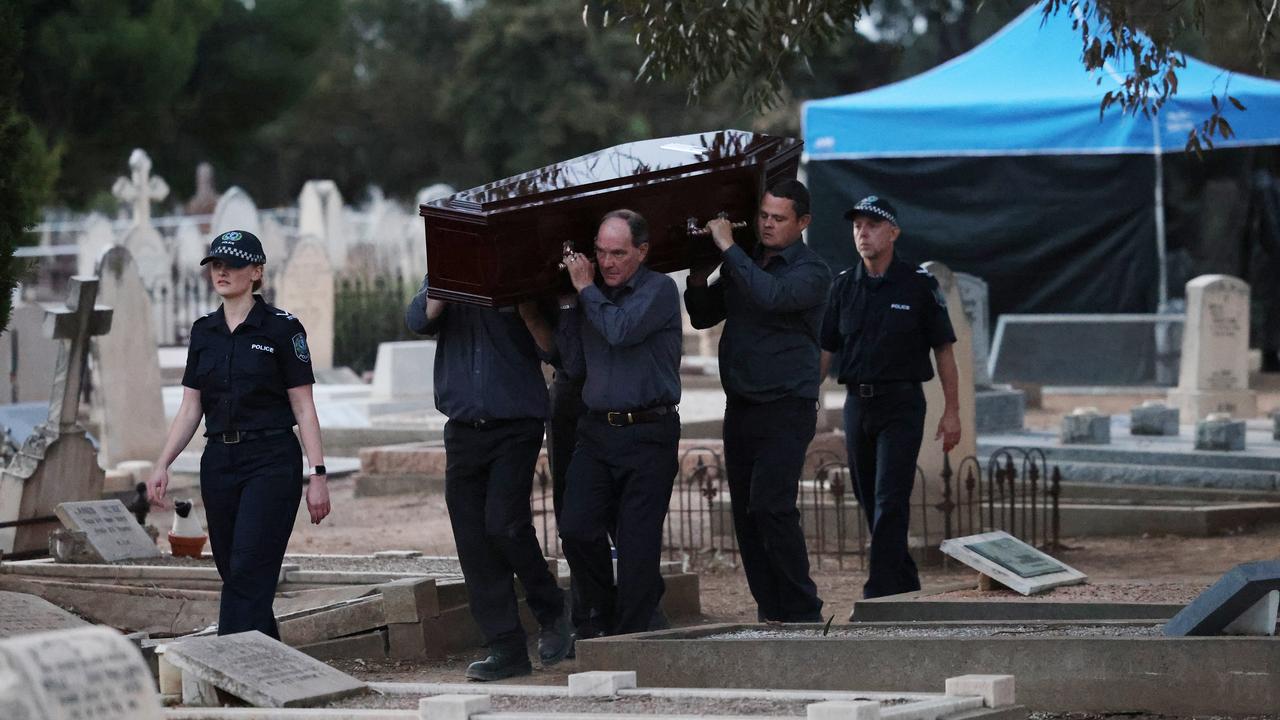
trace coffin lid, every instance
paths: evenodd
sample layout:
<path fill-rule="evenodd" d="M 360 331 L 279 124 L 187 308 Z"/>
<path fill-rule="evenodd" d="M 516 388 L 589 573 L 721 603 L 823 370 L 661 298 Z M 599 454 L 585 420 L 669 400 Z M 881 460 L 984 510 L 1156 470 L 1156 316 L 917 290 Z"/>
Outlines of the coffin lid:
<path fill-rule="evenodd" d="M 479 211 L 483 212 L 549 201 L 563 195 L 580 195 L 596 190 L 609 190 L 646 183 L 723 166 L 733 166 L 769 160 L 799 151 L 803 143 L 796 139 L 735 130 L 721 130 L 625 143 L 466 190 L 420 206 L 424 215 L 431 208 Z"/>

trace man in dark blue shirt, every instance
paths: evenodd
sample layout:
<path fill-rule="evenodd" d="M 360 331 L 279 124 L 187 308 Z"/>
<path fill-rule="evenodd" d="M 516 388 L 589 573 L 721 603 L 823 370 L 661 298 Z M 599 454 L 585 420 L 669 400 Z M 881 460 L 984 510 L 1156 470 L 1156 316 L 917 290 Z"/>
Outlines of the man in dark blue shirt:
<path fill-rule="evenodd" d="M 896 210 L 887 200 L 869 195 L 844 214 L 853 224 L 853 241 L 862 262 L 836 277 L 821 329 L 823 377 L 834 360 L 839 381 L 848 387 L 844 415 L 847 447 L 855 494 L 871 528 L 869 575 L 862 594 L 869 598 L 920 590 L 918 572 L 907 547 L 910 501 L 924 429 L 925 401 L 921 384 L 934 377 L 929 355 L 932 349 L 944 394 L 944 407 L 935 439 L 942 439 L 945 453 L 959 443 L 958 372 L 953 353 L 955 337 L 937 281 L 924 270 L 895 257 L 895 243 L 900 233 Z"/>
<path fill-rule="evenodd" d="M 693 327 L 703 329 L 725 321 L 719 349 L 720 374 L 727 397 L 723 435 L 734 524 L 746 577 L 762 621 L 820 622 L 822 604 L 809 573 L 807 550 L 797 507 L 798 488 L 806 451 L 815 433 L 817 403 L 820 381 L 818 335 L 832 276 L 825 262 L 801 240 L 809 221 L 809 192 L 798 180 L 784 180 L 764 194 L 757 220 L 759 243 L 750 255 L 734 242 L 729 221 L 714 219 L 707 226 L 722 255 L 721 277 L 708 287 L 707 278 L 714 267 L 695 269 L 689 277 L 685 300 Z"/>
<path fill-rule="evenodd" d="M 436 407 L 449 418 L 444 431 L 446 454 L 446 502 L 468 592 L 471 611 L 490 648 L 490 657 L 469 665 L 466 677 L 487 682 L 532 672 L 521 623 L 512 576 L 520 578 L 529 607 L 540 624 L 539 655 L 544 666 L 560 662 L 571 648 L 563 594 L 547 567 L 532 524 L 530 497 L 535 466 L 541 447 L 549 400 L 539 361 L 551 350 L 552 330 L 531 302 L 515 310 L 502 311 L 428 299 L 427 279 L 406 310 L 406 324 L 413 332 L 437 337 L 434 377 Z"/>
<path fill-rule="evenodd" d="M 659 568 L 663 527 L 678 466 L 681 330 L 678 291 L 673 280 L 642 266 L 649 247 L 647 225 L 641 216 L 626 209 L 606 214 L 594 240 L 600 278 L 589 259 L 573 253 L 564 262 L 578 296 L 577 307 L 562 314 L 556 339 L 571 375 L 585 378 L 582 396 L 587 412 L 578 425 L 578 442 L 569 468 L 560 528 L 565 556 L 592 610 L 602 614 L 602 633 L 626 633 L 646 630 L 665 590 Z M 615 586 L 608 545 L 602 541 L 612 527 L 617 551 L 618 575 Z"/>

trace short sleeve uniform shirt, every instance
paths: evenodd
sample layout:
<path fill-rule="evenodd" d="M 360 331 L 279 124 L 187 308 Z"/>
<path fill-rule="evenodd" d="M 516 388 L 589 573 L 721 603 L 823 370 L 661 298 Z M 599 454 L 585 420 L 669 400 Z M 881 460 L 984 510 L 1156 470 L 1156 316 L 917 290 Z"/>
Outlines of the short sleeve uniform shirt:
<path fill-rule="evenodd" d="M 227 329 L 223 307 L 198 319 L 193 325 L 183 385 L 200 391 L 207 435 L 224 432 L 290 428 L 297 423 L 288 398 L 287 389 L 315 383 L 304 326 L 296 317 L 267 303 L 255 294 L 256 302 L 246 318 L 233 333 Z"/>

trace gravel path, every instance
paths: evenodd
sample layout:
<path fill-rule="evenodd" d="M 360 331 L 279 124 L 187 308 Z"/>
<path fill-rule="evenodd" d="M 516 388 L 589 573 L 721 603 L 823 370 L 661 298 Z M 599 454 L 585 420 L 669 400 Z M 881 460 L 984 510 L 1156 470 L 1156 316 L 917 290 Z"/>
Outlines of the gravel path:
<path fill-rule="evenodd" d="M 543 697 L 530 696 L 491 696 L 491 712 L 532 712 L 617 713 L 651 715 L 729 715 L 806 717 L 806 708 L 812 701 L 784 701 L 765 699 L 722 699 L 643 697 L 632 696 L 613 698 Z M 326 706 L 332 708 L 417 709 L 420 698 L 413 696 L 371 694 L 337 701 Z M 897 704 L 904 701 L 890 700 L 881 704 Z"/>

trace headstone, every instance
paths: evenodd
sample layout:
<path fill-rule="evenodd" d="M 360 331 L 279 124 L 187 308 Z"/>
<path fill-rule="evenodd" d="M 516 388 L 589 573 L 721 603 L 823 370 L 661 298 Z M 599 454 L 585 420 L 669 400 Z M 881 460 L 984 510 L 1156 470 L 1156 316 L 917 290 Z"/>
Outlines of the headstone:
<path fill-rule="evenodd" d="M 194 196 L 188 200 L 183 211 L 188 215 L 207 215 L 213 213 L 219 199 L 219 195 L 216 191 L 213 166 L 207 162 L 200 162 L 196 169 L 196 191 Z"/>
<path fill-rule="evenodd" d="M 958 396 L 962 436 L 959 443 L 950 453 L 952 467 L 958 465 L 959 459 L 976 454 L 977 427 L 975 406 L 974 355 L 972 349 L 972 336 L 954 276 L 947 266 L 937 262 L 927 262 L 920 266 L 934 276 L 947 303 L 948 314 L 957 339 L 953 347 L 953 353 L 958 371 Z M 917 461 L 928 483 L 935 483 L 927 491 L 929 498 L 942 498 L 941 479 L 944 462 L 941 441 L 934 438 L 944 407 L 943 390 L 935 369 L 935 377 L 924 385 L 926 408 L 924 439 Z M 924 488 L 918 487 L 913 494 L 917 503 Z"/>
<path fill-rule="evenodd" d="M 115 232 L 110 221 L 100 213 L 95 212 L 90 215 L 85 222 L 84 228 L 78 240 L 77 261 L 77 274 L 84 275 L 93 275 L 97 260 L 102 251 L 116 243 Z"/>
<path fill-rule="evenodd" d="M 1077 408 L 1070 414 L 1063 416 L 1061 422 L 1059 439 L 1062 444 L 1110 444 L 1110 415 L 1102 415 L 1094 408 Z"/>
<path fill-rule="evenodd" d="M 299 195 L 299 215 L 298 232 L 300 237 L 310 235 L 319 239 L 325 246 L 332 266 L 340 269 L 346 266 L 349 235 L 345 222 L 343 200 L 340 190 L 332 180 L 312 180 L 305 183 Z"/>
<path fill-rule="evenodd" d="M 942 552 L 1023 595 L 1030 595 L 1061 586 L 1083 583 L 1087 576 L 1003 531 L 997 531 L 945 540 L 940 545 Z"/>
<path fill-rule="evenodd" d="M 88 622 L 38 596 L 24 593 L 0 591 L 0 640 L 22 635 L 89 626 Z"/>
<path fill-rule="evenodd" d="M 1280 590 L 1280 559 L 1245 563 L 1236 566 L 1196 598 L 1165 624 L 1163 632 L 1167 636 L 1203 636 L 1219 634 L 1234 621 L 1273 591 Z M 1275 627 L 1274 610 L 1272 619 L 1272 635 Z"/>
<path fill-rule="evenodd" d="M 57 354 L 57 342 L 46 336 L 43 330 L 46 313 L 44 308 L 36 304 L 16 305 L 12 310 L 9 327 L 0 337 L 0 353 L 5 353 L 7 363 L 13 374 L 13 380 L 8 393 L 0 401 L 25 403 L 34 402 L 47 403 L 54 376 L 54 364 L 48 361 Z"/>
<path fill-rule="evenodd" d="M 306 329 L 311 365 L 316 369 L 332 368 L 333 359 L 335 303 L 334 274 L 323 246 L 311 239 L 305 237 L 294 249 L 277 276 L 277 286 L 274 304 L 298 317 Z"/>
<path fill-rule="evenodd" d="M 1145 401 L 1144 403 L 1131 409 L 1130 418 L 1130 431 L 1133 436 L 1177 436 L 1179 432 L 1179 412 L 1177 408 L 1170 407 L 1159 401 Z"/>
<path fill-rule="evenodd" d="M 57 516 L 68 530 L 84 532 L 87 543 L 107 564 L 123 560 L 159 557 L 161 553 L 155 543 L 119 499 L 59 503 L 56 509 Z"/>
<path fill-rule="evenodd" d="M 99 432 L 101 462 L 104 467 L 114 467 L 121 462 L 133 460 L 154 460 L 162 452 L 167 433 L 156 337 L 151 321 L 151 302 L 128 249 L 115 245 L 102 254 L 98 265 L 101 301 L 114 309 L 112 331 L 93 340 L 94 358 L 99 380 L 93 397 L 101 410 L 102 423 Z"/>
<path fill-rule="evenodd" d="M 185 679 L 188 673 L 254 706 L 279 708 L 313 706 L 332 700 L 363 692 L 367 689 L 364 683 L 257 631 L 216 637 L 199 637 L 179 641 L 166 646 L 165 658 L 182 671 Z"/>
<path fill-rule="evenodd" d="M 120 633 L 108 627 L 93 626 L 26 635 L 0 640 L 0 717 L 12 720 L 162 720 L 164 715 L 150 670 L 140 651 Z"/>
<path fill-rule="evenodd" d="M 1200 450 L 1231 451 L 1241 451 L 1245 450 L 1246 432 L 1246 423 L 1242 420 L 1237 421 L 1232 419 L 1230 415 L 1225 413 L 1211 413 L 1206 419 L 1197 422 L 1196 428 L 1195 449 Z"/>
<path fill-rule="evenodd" d="M 974 372 L 975 384 L 979 387 L 991 386 L 991 380 L 988 368 L 990 345 L 989 304 L 989 293 L 988 284 L 979 277 L 964 273 L 953 273 L 965 315 L 971 327 L 974 362 Z"/>
<path fill-rule="evenodd" d="M 192 219 L 184 219 L 179 222 L 175 235 L 175 262 L 181 273 L 190 273 L 199 271 L 199 263 L 208 253 L 209 243 L 198 222 Z"/>
<path fill-rule="evenodd" d="M 1168 393 L 1170 404 L 1179 408 L 1183 422 L 1194 422 L 1214 412 L 1225 412 L 1246 420 L 1257 414 L 1256 394 L 1248 386 L 1250 291 L 1247 283 L 1228 275 L 1204 275 L 1191 280 L 1186 286 L 1187 317 L 1184 331 L 1178 387 Z"/>
<path fill-rule="evenodd" d="M 151 176 L 152 162 L 147 153 L 140 149 L 134 149 L 129 157 L 130 178 L 119 177 L 112 187 L 112 194 L 123 203 L 129 204 L 132 209 L 132 222 L 133 226 L 150 225 L 151 212 L 150 203 L 163 201 L 169 195 L 169 187 L 163 179 L 157 176 Z"/>
<path fill-rule="evenodd" d="M 46 326 L 49 335 L 60 341 L 49 401 L 48 419 L 23 441 L 19 451 L 0 472 L 0 522 L 51 518 L 58 502 L 98 499 L 102 493 L 104 474 L 97 461 L 97 452 L 77 422 L 82 378 L 91 338 L 110 331 L 111 309 L 94 304 L 98 288 L 97 278 L 76 276 L 69 282 L 69 300 L 64 307 L 48 311 Z M 51 521 L 0 528 L 0 552 L 11 553 L 43 552 L 47 547 L 48 533 L 57 526 Z"/>
<path fill-rule="evenodd" d="M 289 248 L 285 230 L 275 218 L 269 215 L 261 216 L 261 228 L 258 234 L 265 255 L 268 261 L 266 268 L 270 276 L 274 276 L 283 266 L 289 255 Z M 274 277 L 267 283 L 274 287 L 275 283 Z"/>
<path fill-rule="evenodd" d="M 259 237 L 261 229 L 257 206 L 249 195 L 242 189 L 237 186 L 232 186 L 220 197 L 214 210 L 210 227 L 209 238 L 230 230 L 248 231 Z"/>
<path fill-rule="evenodd" d="M 384 342 L 379 344 L 376 358 L 371 397 L 377 400 L 429 401 L 434 398 L 434 362 L 437 344 L 434 340 Z"/>

